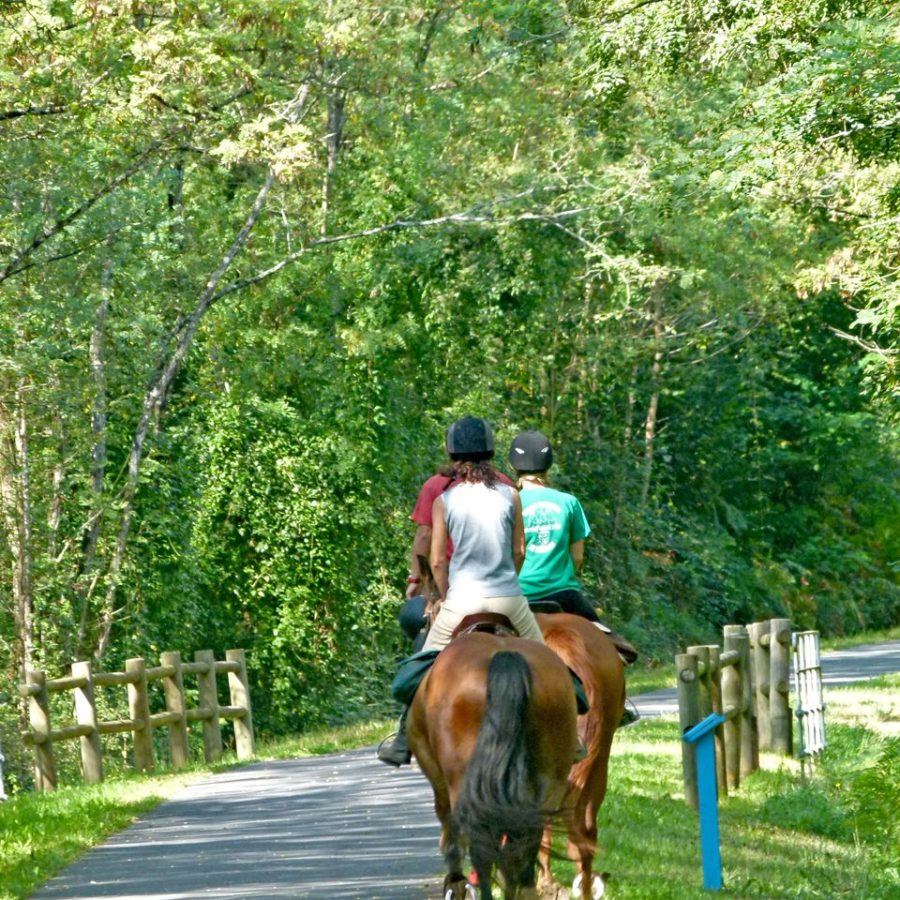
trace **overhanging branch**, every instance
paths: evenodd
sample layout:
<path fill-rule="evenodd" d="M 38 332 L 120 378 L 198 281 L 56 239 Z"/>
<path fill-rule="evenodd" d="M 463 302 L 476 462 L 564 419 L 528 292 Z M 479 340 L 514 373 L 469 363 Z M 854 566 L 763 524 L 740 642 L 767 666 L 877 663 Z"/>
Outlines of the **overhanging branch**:
<path fill-rule="evenodd" d="M 68 214 L 61 217 L 35 235 L 29 244 L 17 252 L 0 272 L 0 285 L 9 278 L 21 272 L 26 268 L 23 263 L 44 244 L 62 232 L 104 198 L 130 179 L 144 166 L 147 161 L 161 146 L 160 142 L 156 142 L 148 148 L 126 169 L 108 182 L 92 195 L 84 200 Z"/>
<path fill-rule="evenodd" d="M 491 213 L 460 212 L 422 220 L 398 220 L 368 229 L 337 235 L 324 236 L 312 241 L 285 257 L 276 264 L 249 277 L 230 283 L 212 296 L 210 305 L 233 293 L 267 280 L 318 247 L 361 239 L 395 231 L 430 228 L 444 224 L 465 225 L 495 225 L 500 226 L 532 221 L 554 224 L 559 220 L 572 217 L 590 209 L 590 207 L 578 207 L 554 213 L 543 213 L 528 212 L 514 215 L 498 216 Z"/>

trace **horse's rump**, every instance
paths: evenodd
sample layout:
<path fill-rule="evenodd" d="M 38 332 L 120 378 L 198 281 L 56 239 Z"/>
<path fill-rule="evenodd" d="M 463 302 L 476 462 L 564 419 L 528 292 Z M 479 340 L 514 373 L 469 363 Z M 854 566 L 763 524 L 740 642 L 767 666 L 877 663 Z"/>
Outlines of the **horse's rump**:
<path fill-rule="evenodd" d="M 625 696 L 624 667 L 611 639 L 587 619 L 568 613 L 536 615 L 547 645 L 579 676 L 585 688 L 590 705 L 590 713 L 579 717 L 579 730 L 581 739 L 588 751 L 588 760 L 599 741 L 608 748 L 623 711 Z"/>
<path fill-rule="evenodd" d="M 462 636 L 441 652 L 415 697 L 409 719 L 409 744 L 434 789 L 436 810 L 444 826 L 443 840 L 454 879 L 457 842 L 469 843 L 474 866 L 486 877 L 495 863 L 503 870 L 515 868 L 514 880 L 533 878 L 534 861 L 547 815 L 559 810 L 566 788 L 566 778 L 577 747 L 575 697 L 569 672 L 556 654 L 534 641 L 475 633 Z"/>

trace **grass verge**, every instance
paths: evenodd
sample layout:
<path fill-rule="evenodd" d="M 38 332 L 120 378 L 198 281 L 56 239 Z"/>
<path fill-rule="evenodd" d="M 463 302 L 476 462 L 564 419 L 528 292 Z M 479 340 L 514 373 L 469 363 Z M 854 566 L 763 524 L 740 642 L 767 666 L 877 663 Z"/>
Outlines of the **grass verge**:
<path fill-rule="evenodd" d="M 815 765 L 763 754 L 762 767 L 719 805 L 721 848 L 725 898 L 778 898 L 880 900 L 900 899 L 900 822 L 895 811 L 900 808 L 900 674 L 828 692 L 827 748 Z M 610 792 L 600 814 L 601 851 L 595 869 L 609 871 L 608 896 L 621 900 L 690 900 L 710 896 L 702 888 L 698 819 L 683 800 L 679 730 L 675 721 L 645 720 L 617 735 L 610 769 Z M 565 861 L 555 865 L 563 883 L 571 884 L 575 869 Z"/>

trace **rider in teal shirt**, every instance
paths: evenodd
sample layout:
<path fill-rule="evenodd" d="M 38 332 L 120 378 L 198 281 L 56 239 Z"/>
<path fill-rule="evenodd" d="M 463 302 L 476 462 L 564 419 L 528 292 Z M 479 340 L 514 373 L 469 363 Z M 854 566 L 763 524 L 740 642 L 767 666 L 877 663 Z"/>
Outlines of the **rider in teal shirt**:
<path fill-rule="evenodd" d="M 581 616 L 593 622 L 611 638 L 624 663 L 632 663 L 638 655 L 636 649 L 621 635 L 601 623 L 594 606 L 584 597 L 577 575 L 584 560 L 584 540 L 592 533 L 580 501 L 572 495 L 555 489 L 547 485 L 547 473 L 553 461 L 552 447 L 548 438 L 540 431 L 521 432 L 513 441 L 508 458 L 518 477 L 525 529 L 526 550 L 524 563 L 519 573 L 519 582 L 522 592 L 530 603 L 553 601 L 565 612 Z M 637 713 L 627 708 L 621 724 L 629 724 L 637 719 Z"/>
<path fill-rule="evenodd" d="M 532 476 L 524 475 L 521 479 L 521 492 L 526 539 L 526 558 L 518 577 L 521 588 L 527 598 L 537 600 L 559 591 L 581 591 L 570 546 L 583 542 L 592 533 L 580 501 L 572 495 L 542 484 Z"/>

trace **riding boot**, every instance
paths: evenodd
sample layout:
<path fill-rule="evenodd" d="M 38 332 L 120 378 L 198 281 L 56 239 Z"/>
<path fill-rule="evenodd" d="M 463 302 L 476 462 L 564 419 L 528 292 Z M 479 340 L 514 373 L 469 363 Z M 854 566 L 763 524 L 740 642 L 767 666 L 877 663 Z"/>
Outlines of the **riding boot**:
<path fill-rule="evenodd" d="M 378 747 L 377 758 L 384 763 L 397 767 L 410 763 L 411 758 L 406 731 L 407 718 L 410 708 L 407 704 L 403 709 L 398 724 L 398 730 L 391 741 L 386 740 Z"/>

